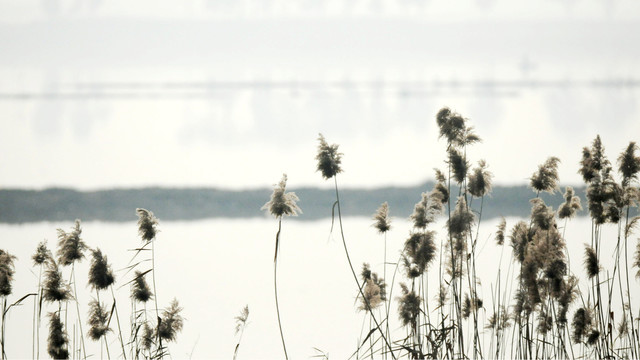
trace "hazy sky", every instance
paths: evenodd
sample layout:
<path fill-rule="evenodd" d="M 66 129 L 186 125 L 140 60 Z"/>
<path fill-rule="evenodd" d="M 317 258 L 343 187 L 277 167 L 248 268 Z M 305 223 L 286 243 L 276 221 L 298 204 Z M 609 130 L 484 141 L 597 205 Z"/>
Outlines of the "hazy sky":
<path fill-rule="evenodd" d="M 345 155 L 342 183 L 351 186 L 412 185 L 431 177 L 433 167 L 444 167 L 444 143 L 439 141 L 434 116 L 441 106 L 449 106 L 469 118 L 484 142 L 469 151 L 470 160 L 486 159 L 500 184 L 522 182 L 551 154 L 562 158 L 560 173 L 563 182 L 578 182 L 577 167 L 581 148 L 601 133 L 610 158 L 614 159 L 629 141 L 640 141 L 640 47 L 640 2 L 632 0 L 499 1 L 487 0 L 457 2 L 433 0 L 354 1 L 311 0 L 233 1 L 43 1 L 3 0 L 0 7 L 0 186 L 36 188 L 59 186 L 87 189 L 134 186 L 219 186 L 236 188 L 270 186 L 286 171 L 293 186 L 324 184 L 315 167 L 316 137 L 321 131 L 330 142 L 338 142 Z"/>

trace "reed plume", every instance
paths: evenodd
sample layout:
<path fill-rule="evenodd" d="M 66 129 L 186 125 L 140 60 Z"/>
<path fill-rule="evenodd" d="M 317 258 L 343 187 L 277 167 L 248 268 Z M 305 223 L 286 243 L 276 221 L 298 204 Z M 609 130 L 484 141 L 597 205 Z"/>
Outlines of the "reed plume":
<path fill-rule="evenodd" d="M 485 160 L 480 160 L 477 167 L 473 169 L 473 171 L 468 177 L 468 189 L 471 194 L 476 197 L 479 198 L 491 192 L 492 186 L 492 182 L 493 174 L 487 170 L 488 165 L 487 165 Z"/>
<path fill-rule="evenodd" d="M 497 245 L 501 246 L 504 244 L 506 227 L 506 221 L 504 217 L 501 217 L 501 220 L 497 227 L 499 229 L 497 229 L 495 238 Z"/>
<path fill-rule="evenodd" d="M 383 234 L 387 232 L 391 229 L 391 219 L 389 216 L 389 207 L 387 202 L 384 202 L 377 210 L 372 219 L 375 220 L 374 226 L 378 231 L 379 233 Z"/>
<path fill-rule="evenodd" d="M 90 327 L 88 334 L 92 340 L 97 341 L 103 336 L 105 336 L 107 332 L 111 331 L 108 325 L 108 321 L 110 317 L 110 314 L 101 303 L 96 300 L 92 300 L 89 304 L 89 310 L 88 323 Z"/>
<path fill-rule="evenodd" d="M 637 175 L 640 170 L 640 156 L 635 156 L 635 151 L 639 149 L 635 142 L 630 142 L 625 151 L 618 157 L 619 171 L 622 176 L 622 186 L 628 186 L 632 180 L 639 180 Z"/>
<path fill-rule="evenodd" d="M 547 192 L 553 194 L 557 188 L 557 183 L 559 178 L 558 171 L 558 165 L 560 161 L 557 157 L 549 157 L 544 164 L 538 166 L 538 170 L 531 176 L 530 181 L 530 185 L 535 191 L 540 192 Z"/>
<path fill-rule="evenodd" d="M 52 258 L 52 256 L 51 252 L 47 247 L 46 240 L 45 240 L 41 242 L 40 242 L 37 247 L 35 252 L 32 256 L 32 258 L 34 266 L 41 265 L 43 265 L 48 259 Z"/>
<path fill-rule="evenodd" d="M 383 303 L 383 299 L 381 297 L 381 291 L 380 287 L 375 283 L 373 279 L 369 279 L 365 281 L 364 291 L 363 289 L 364 298 L 361 298 L 361 303 L 358 310 L 371 311 L 379 306 Z"/>
<path fill-rule="evenodd" d="M 150 300 L 153 295 L 144 277 L 147 272 L 143 273 L 137 270 L 136 270 L 132 285 L 131 297 L 135 300 L 139 302 L 145 303 Z"/>
<path fill-rule="evenodd" d="M 447 226 L 449 231 L 452 236 L 457 237 L 463 238 L 470 230 L 475 217 L 468 207 L 464 196 L 460 196 L 457 201 L 456 206 L 454 211 L 451 215 L 447 222 Z"/>
<path fill-rule="evenodd" d="M 178 301 L 174 298 L 171 302 L 168 308 L 164 309 L 161 320 L 158 327 L 158 334 L 161 339 L 167 341 L 175 341 L 178 333 L 182 330 L 184 318 L 180 314 L 183 309 L 179 305 Z"/>
<path fill-rule="evenodd" d="M 236 323 L 235 334 L 241 333 L 237 344 L 235 348 L 234 353 L 233 359 L 235 360 L 237 356 L 242 338 L 244 331 L 248 324 L 249 309 L 247 304 L 242 310 L 239 316 L 235 316 Z"/>
<path fill-rule="evenodd" d="M 49 302 L 69 300 L 72 296 L 70 286 L 63 279 L 57 263 L 52 257 L 47 263 L 47 269 L 45 272 L 45 279 L 43 285 L 44 290 L 43 293 L 43 299 Z"/>
<path fill-rule="evenodd" d="M 411 264 L 415 264 L 416 267 L 415 272 L 411 277 L 416 277 L 423 274 L 427 270 L 430 263 L 435 259 L 436 247 L 434 239 L 435 235 L 434 231 L 429 231 L 425 232 L 417 232 L 411 233 L 409 237 L 405 242 L 404 252 L 406 255 L 405 259 L 408 261 L 404 266 L 408 266 L 409 273 L 413 272 Z"/>
<path fill-rule="evenodd" d="M 51 357 L 55 359 L 69 359 L 68 342 L 68 337 L 65 330 L 58 313 L 54 312 L 49 314 L 50 320 L 49 328 L 48 345 L 48 352 Z"/>
<path fill-rule="evenodd" d="M 158 231 L 157 228 L 158 220 L 151 211 L 139 207 L 136 211 L 139 218 L 138 223 L 139 234 L 143 240 L 148 242 L 155 238 Z"/>
<path fill-rule="evenodd" d="M 535 198 L 529 201 L 532 205 L 531 215 L 531 219 L 534 225 L 543 230 L 549 230 L 553 226 L 555 226 L 555 213 L 551 207 L 547 206 L 541 198 Z"/>
<path fill-rule="evenodd" d="M 588 308 L 581 307 L 580 309 L 576 310 L 576 312 L 573 316 L 573 320 L 571 321 L 571 325 L 573 328 L 573 340 L 576 344 L 580 343 L 587 334 L 591 328 L 592 319 L 591 312 Z"/>
<path fill-rule="evenodd" d="M 439 192 L 434 190 L 429 193 L 422 193 L 422 199 L 414 206 L 414 210 L 410 217 L 413 222 L 414 227 L 420 229 L 425 229 L 429 224 L 434 222 L 437 216 L 443 212 L 443 203 L 441 198 L 442 194 Z"/>
<path fill-rule="evenodd" d="M 571 186 L 566 186 L 564 195 L 565 202 L 561 204 L 558 210 L 558 216 L 560 219 L 571 218 L 579 211 L 582 210 L 581 201 L 579 197 L 575 195 L 574 190 Z"/>
<path fill-rule="evenodd" d="M 76 219 L 74 226 L 70 232 L 66 232 L 61 229 L 57 229 L 58 235 L 58 252 L 57 250 L 58 260 L 62 266 L 67 266 L 72 264 L 76 261 L 80 261 L 85 257 L 84 253 L 87 249 L 87 246 L 80 236 L 82 232 L 80 220 Z"/>
<path fill-rule="evenodd" d="M 401 283 L 402 296 L 398 297 L 399 305 L 398 309 L 399 313 L 399 318 L 404 326 L 410 325 L 414 331 L 417 325 L 417 319 L 421 311 L 420 306 L 422 299 L 412 290 L 410 291 L 408 287 L 403 283 Z"/>
<path fill-rule="evenodd" d="M 442 203 L 445 204 L 449 202 L 449 190 L 447 184 L 446 178 L 442 171 L 435 169 L 435 173 L 436 183 L 434 187 L 433 191 L 439 193 L 440 195 L 439 197 Z"/>
<path fill-rule="evenodd" d="M 318 140 L 320 143 L 318 147 L 318 152 L 316 156 L 317 164 L 317 171 L 320 171 L 325 179 L 329 179 L 342 172 L 341 163 L 342 153 L 338 152 L 338 145 L 336 144 L 329 145 L 322 134 L 319 134 Z"/>
<path fill-rule="evenodd" d="M 451 111 L 449 108 L 445 107 L 438 112 L 436 116 L 436 120 L 440 130 L 439 138 L 446 138 L 448 144 L 460 147 L 472 144 L 481 140 L 473 131 L 473 127 L 467 127 L 466 124 L 467 119 L 463 118 L 460 114 Z"/>
<path fill-rule="evenodd" d="M 590 279 L 594 277 L 599 273 L 600 269 L 598 258 L 596 252 L 592 247 L 585 244 L 585 254 L 584 263 L 587 274 Z"/>
<path fill-rule="evenodd" d="M 17 258 L 14 256 L 3 250 L 0 250 L 0 296 L 5 297 L 12 293 L 12 284 L 15 271 L 15 266 L 14 262 Z"/>
<path fill-rule="evenodd" d="M 142 344 L 143 348 L 150 352 L 151 348 L 155 345 L 155 341 L 156 336 L 153 329 L 149 324 L 149 323 L 145 321 L 143 326 L 142 327 Z"/>
<path fill-rule="evenodd" d="M 92 260 L 90 266 L 88 278 L 88 283 L 94 290 L 105 290 L 114 283 L 115 279 L 111 266 L 108 264 L 106 255 L 102 254 L 101 250 L 98 247 L 96 250 L 92 250 Z"/>
<path fill-rule="evenodd" d="M 459 185 L 466 179 L 467 173 L 470 165 L 465 156 L 460 151 L 455 148 L 451 147 L 448 151 L 448 163 L 450 166 L 455 180 Z"/>
<path fill-rule="evenodd" d="M 270 199 L 267 203 L 266 202 L 260 210 L 268 210 L 274 217 L 279 218 L 283 216 L 296 216 L 300 213 L 303 213 L 296 203 L 300 200 L 299 199 L 294 192 L 285 192 L 287 179 L 287 175 L 283 174 L 281 181 L 275 186 Z"/>

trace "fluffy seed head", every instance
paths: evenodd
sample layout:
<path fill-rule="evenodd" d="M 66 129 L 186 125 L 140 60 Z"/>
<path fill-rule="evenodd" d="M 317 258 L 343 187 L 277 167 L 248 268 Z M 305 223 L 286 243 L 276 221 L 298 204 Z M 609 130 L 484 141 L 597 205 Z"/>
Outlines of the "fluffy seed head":
<path fill-rule="evenodd" d="M 51 357 L 55 359 L 69 359 L 69 354 L 67 346 L 68 342 L 68 338 L 63 325 L 61 321 L 58 312 L 54 313 L 50 313 L 49 316 L 50 320 L 49 325 L 48 348 L 48 352 Z"/>
<path fill-rule="evenodd" d="M 450 148 L 448 152 L 448 162 L 452 170 L 455 181 L 460 185 L 466 178 L 467 174 L 470 164 L 462 153 L 455 148 Z"/>
<path fill-rule="evenodd" d="M 635 142 L 630 142 L 628 146 L 624 152 L 618 157 L 619 171 L 622 175 L 623 178 L 622 183 L 626 187 L 632 180 L 636 180 L 638 179 L 637 175 L 640 170 L 640 157 L 636 156 L 635 152 L 638 148 Z"/>
<path fill-rule="evenodd" d="M 420 229 L 425 229 L 430 223 L 434 222 L 437 216 L 443 212 L 443 204 L 441 200 L 442 194 L 438 191 L 434 190 L 429 193 L 422 193 L 422 199 L 414 206 L 414 211 L 410 217 L 413 222 L 415 228 Z"/>
<path fill-rule="evenodd" d="M 87 249 L 86 245 L 80 237 L 82 231 L 81 227 L 80 220 L 76 220 L 74 226 L 70 232 L 68 233 L 61 229 L 57 229 L 58 235 L 58 249 L 57 253 L 60 264 L 64 266 L 70 265 L 76 261 L 80 261 L 85 257 L 84 253 Z"/>
<path fill-rule="evenodd" d="M 461 237 L 469 231 L 472 224 L 475 218 L 473 214 L 469 209 L 466 203 L 464 196 L 460 196 L 457 201 L 455 209 L 447 223 L 449 231 L 452 235 L 457 237 Z"/>
<path fill-rule="evenodd" d="M 373 226 L 382 234 L 385 233 L 391 229 L 391 219 L 389 216 L 389 207 L 387 202 L 384 202 L 377 210 L 372 219 L 376 221 Z"/>
<path fill-rule="evenodd" d="M 405 284 L 401 283 L 400 285 L 403 293 L 398 299 L 399 303 L 398 311 L 399 313 L 399 317 L 403 325 L 406 326 L 410 325 L 413 328 L 415 328 L 417 324 L 417 318 L 420 312 L 421 297 L 417 295 L 414 291 L 410 291 Z"/>
<path fill-rule="evenodd" d="M 151 211 L 141 208 L 137 208 L 136 212 L 139 218 L 138 223 L 139 234 L 144 241 L 148 242 L 155 238 L 158 230 L 157 231 L 158 220 Z"/>
<path fill-rule="evenodd" d="M 71 299 L 71 291 L 69 286 L 63 279 L 57 263 L 52 258 L 47 263 L 47 269 L 45 273 L 43 285 L 43 296 L 44 300 L 49 302 L 60 301 Z"/>
<path fill-rule="evenodd" d="M 534 224 L 539 228 L 543 230 L 548 230 L 555 225 L 555 213 L 552 208 L 547 206 L 541 198 L 535 198 L 529 201 L 532 203 L 531 218 Z"/>
<path fill-rule="evenodd" d="M 34 266 L 39 265 L 41 265 L 50 258 L 52 257 L 51 251 L 47 248 L 46 241 L 45 239 L 44 241 L 40 242 L 37 247 L 35 252 L 32 258 L 34 265 Z"/>
<path fill-rule="evenodd" d="M 468 180 L 468 184 L 469 192 L 475 197 L 479 198 L 491 192 L 492 186 L 492 180 L 493 174 L 489 171 L 487 169 L 488 166 L 484 160 L 480 160 L 478 163 L 478 167 L 474 168 L 473 172 L 469 175 Z"/>
<path fill-rule="evenodd" d="M 559 179 L 558 170 L 558 165 L 560 161 L 557 157 L 549 157 L 544 164 L 538 166 L 538 170 L 531 176 L 530 181 L 530 185 L 535 191 L 540 192 L 544 191 L 553 194 L 557 188 L 557 183 Z"/>
<path fill-rule="evenodd" d="M 504 244 L 506 227 L 506 221 L 504 217 L 502 217 L 500 222 L 497 227 L 498 227 L 495 238 L 497 245 L 501 246 Z"/>
<path fill-rule="evenodd" d="M 158 326 L 158 333 L 159 337 L 166 341 L 175 341 L 178 333 L 182 330 L 184 318 L 180 314 L 183 308 L 179 307 L 178 301 L 175 298 L 170 304 L 170 306 L 163 311 L 162 318 Z"/>
<path fill-rule="evenodd" d="M 575 195 L 574 190 L 571 186 L 567 186 L 564 195 L 565 201 L 560 207 L 558 211 L 558 217 L 561 219 L 568 218 L 572 218 L 576 213 L 578 211 L 582 210 L 581 201 L 579 197 Z"/>
<path fill-rule="evenodd" d="M 154 346 L 156 336 L 155 336 L 153 328 L 149 325 L 149 323 L 145 321 L 144 325 L 142 328 L 142 347 L 148 351 L 152 348 L 153 344 Z"/>
<path fill-rule="evenodd" d="M 103 336 L 105 336 L 107 332 L 111 330 L 107 325 L 109 318 L 109 313 L 102 304 L 95 300 L 92 300 L 89 304 L 89 312 L 88 323 L 90 327 L 88 333 L 89 336 L 92 340 L 97 341 Z"/>
<path fill-rule="evenodd" d="M 585 244 L 585 257 L 584 262 L 587 274 L 590 279 L 596 276 L 600 272 L 600 267 L 596 252 L 593 248 Z"/>
<path fill-rule="evenodd" d="M 261 210 L 268 210 L 271 214 L 277 218 L 287 215 L 288 216 L 296 216 L 303 211 L 296 204 L 299 199 L 294 192 L 285 192 L 287 178 L 287 174 L 283 174 L 281 181 L 275 186 L 270 200 L 264 204 Z"/>
<path fill-rule="evenodd" d="M 93 289 L 100 290 L 108 289 L 107 288 L 114 283 L 115 279 L 113 272 L 110 265 L 108 264 L 106 255 L 103 255 L 100 249 L 95 249 L 97 250 L 92 250 L 92 259 L 89 271 L 89 277 L 88 281 L 89 285 L 91 285 Z"/>
<path fill-rule="evenodd" d="M 318 152 L 316 156 L 317 164 L 317 171 L 320 171 L 325 179 L 329 179 L 342 172 L 341 163 L 342 153 L 338 152 L 338 145 L 336 144 L 329 145 L 322 134 L 319 134 L 319 141 Z"/>
<path fill-rule="evenodd" d="M 136 270 L 134 279 L 132 283 L 132 287 L 131 298 L 139 302 L 145 303 L 151 299 L 153 295 L 148 284 L 147 283 L 144 276 L 145 276 L 146 272 L 144 273 Z"/>
<path fill-rule="evenodd" d="M 9 296 L 12 292 L 12 286 L 13 278 L 15 271 L 14 260 L 17 259 L 16 257 L 3 250 L 0 250 L 0 296 Z"/>
<path fill-rule="evenodd" d="M 235 333 L 238 334 L 247 324 L 249 313 L 249 309 L 247 304 L 242 310 L 240 314 L 240 315 L 235 317 L 236 323 Z"/>
<path fill-rule="evenodd" d="M 361 303 L 358 310 L 365 311 L 370 311 L 378 307 L 382 304 L 381 293 L 380 287 L 371 279 L 368 279 L 366 282 L 363 290 L 364 298 L 361 297 Z"/>

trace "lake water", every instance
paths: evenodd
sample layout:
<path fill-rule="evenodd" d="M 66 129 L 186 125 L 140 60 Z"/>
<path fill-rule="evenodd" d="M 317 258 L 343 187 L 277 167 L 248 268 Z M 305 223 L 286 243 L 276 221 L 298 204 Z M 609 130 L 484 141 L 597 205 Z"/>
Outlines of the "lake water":
<path fill-rule="evenodd" d="M 231 358 L 238 338 L 234 335 L 235 317 L 246 304 L 250 308 L 249 324 L 244 334 L 239 352 L 239 359 L 282 357 L 273 290 L 273 256 L 277 221 L 267 217 L 247 220 L 217 219 L 189 222 L 161 222 L 156 247 L 157 290 L 159 307 L 165 307 L 174 296 L 184 308 L 185 325 L 176 342 L 169 345 L 173 358 Z M 356 310 L 358 304 L 354 303 L 357 291 L 346 261 L 338 229 L 330 234 L 331 220 L 299 221 L 287 218 L 283 222 L 278 270 L 279 298 L 283 328 L 290 357 L 296 359 L 312 357 L 317 347 L 337 359 L 348 358 L 356 348 L 362 330 L 364 314 Z M 70 230 L 71 223 L 37 223 L 20 225 L 0 225 L 0 247 L 17 256 L 14 293 L 7 299 L 11 302 L 37 288 L 38 269 L 32 267 L 31 257 L 39 241 L 48 239 L 50 248 L 56 245 L 56 228 Z M 106 254 L 116 273 L 118 284 L 124 284 L 132 276 L 123 272 L 133 253 L 127 250 L 140 246 L 136 222 L 118 223 L 88 222 L 83 224 L 83 238 L 90 247 L 98 247 Z M 481 279 L 480 296 L 484 299 L 486 311 L 480 311 L 482 319 L 492 313 L 491 286 L 495 285 L 498 266 L 502 267 L 503 285 L 509 266 L 511 250 L 509 244 L 502 249 L 496 246 L 493 238 L 498 219 L 482 222 L 479 239 L 478 268 Z M 353 262 L 358 272 L 363 261 L 370 263 L 373 270 L 382 275 L 384 240 L 371 225 L 370 218 L 344 218 L 344 229 Z M 11 310 L 7 320 L 6 351 L 8 358 L 30 358 L 32 354 L 32 328 L 33 300 L 28 300 L 24 305 Z M 583 274 L 584 243 L 590 242 L 590 219 L 578 218 L 567 223 L 566 234 L 573 272 Z M 410 222 L 396 218 L 387 238 L 388 261 L 394 262 L 410 230 Z M 86 322 L 87 304 L 94 294 L 86 285 L 89 260 L 85 260 L 76 268 L 82 319 Z M 116 290 L 124 336 L 128 339 L 130 305 L 128 285 Z M 616 239 L 616 227 L 606 226 L 603 235 L 603 265 L 609 270 Z M 112 357 L 118 357 L 119 342 L 113 332 L 108 337 Z M 86 339 L 87 353 L 100 358 L 100 346 Z M 41 354 L 46 354 L 47 325 L 43 322 L 41 333 Z M 391 327 L 398 339 L 403 332 L 393 311 Z M 437 284 L 438 277 L 436 263 L 429 273 L 429 284 Z M 632 278 L 632 298 L 640 295 L 637 280 Z M 444 222 L 440 222 L 431 227 L 442 237 Z M 75 307 L 69 306 L 69 320 L 76 317 Z M 507 218 L 507 225 L 510 229 L 519 219 Z M 393 267 L 388 265 L 387 276 L 390 282 Z M 400 291 L 396 286 L 392 309 L 396 309 L 395 297 Z M 111 304 L 108 294 L 102 294 L 100 298 Z M 428 295 L 432 300 L 436 289 L 430 289 Z M 47 305 L 43 313 L 54 310 L 53 306 Z M 635 238 L 629 248 L 635 249 Z M 582 279 L 581 285 L 584 291 L 586 282 Z M 71 269 L 64 269 L 65 278 Z"/>

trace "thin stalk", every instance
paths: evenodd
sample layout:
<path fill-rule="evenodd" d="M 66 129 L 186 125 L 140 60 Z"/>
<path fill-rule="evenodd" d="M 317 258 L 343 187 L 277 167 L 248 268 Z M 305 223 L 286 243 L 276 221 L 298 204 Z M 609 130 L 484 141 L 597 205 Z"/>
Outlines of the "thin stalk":
<path fill-rule="evenodd" d="M 119 317 L 117 304 L 114 291 L 113 289 L 113 285 L 110 286 L 115 310 L 117 325 L 118 327 L 119 339 L 121 343 L 123 358 L 126 360 L 126 353 L 123 340 L 121 327 Z"/>
<path fill-rule="evenodd" d="M 3 296 L 2 320 L 1 328 L 0 345 L 1 345 L 2 357 L 3 360 L 6 359 L 5 346 L 5 328 L 6 308 L 6 300 L 7 302 L 6 296 Z"/>
<path fill-rule="evenodd" d="M 156 284 L 156 279 L 155 275 L 156 271 L 155 266 L 155 237 L 151 240 L 152 246 L 152 256 L 151 260 L 152 262 L 152 278 L 154 290 L 154 299 L 156 316 L 157 326 L 157 330 L 159 330 L 161 318 L 159 316 L 159 310 L 157 298 L 158 298 Z M 161 337 L 159 336 L 159 331 L 155 331 L 158 333 L 158 340 L 159 348 L 157 349 L 161 359 L 163 355 Z"/>
<path fill-rule="evenodd" d="M 365 297 L 357 276 L 352 265 L 349 254 L 344 235 L 342 220 L 341 215 L 341 208 L 340 204 L 339 195 L 336 176 L 334 176 L 334 180 L 336 197 L 338 210 L 338 214 L 340 229 L 341 236 L 345 252 L 348 262 L 350 268 L 355 281 L 359 289 L 360 294 L 363 298 L 366 304 L 367 309 L 371 310 L 371 307 L 367 298 Z M 393 359 L 396 359 L 392 348 L 378 322 L 372 312 L 370 311 L 371 315 L 376 326 L 386 344 Z"/>
<path fill-rule="evenodd" d="M 277 286 L 277 258 L 279 243 L 279 238 L 281 230 L 281 222 L 282 220 L 280 216 L 278 224 L 278 231 L 276 235 L 276 247 L 274 259 L 274 288 L 277 316 L 280 334 L 282 342 L 284 352 L 285 356 L 285 359 L 288 359 L 288 355 L 287 353 L 285 341 L 282 328 L 279 308 Z"/>
<path fill-rule="evenodd" d="M 629 309 L 629 315 L 631 327 L 631 352 L 633 358 L 637 358 L 639 354 L 637 352 L 638 350 L 635 336 L 636 332 L 633 319 L 633 316 L 630 293 L 629 276 L 628 253 L 628 235 L 626 229 L 628 225 L 629 217 L 629 206 L 627 206 L 626 211 L 625 235 L 624 242 L 625 265 L 626 279 L 627 300 Z M 623 311 L 626 317 L 626 312 L 623 305 Z"/>
<path fill-rule="evenodd" d="M 82 328 L 82 323 L 80 314 L 79 303 L 77 297 L 76 281 L 75 274 L 75 262 L 73 262 L 72 265 L 72 276 L 73 278 L 74 296 L 77 310 L 79 327 L 81 334 L 80 339 L 81 337 L 81 343 L 84 356 L 85 360 L 86 358 L 86 350 L 84 340 L 84 334 Z"/>

